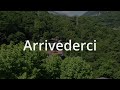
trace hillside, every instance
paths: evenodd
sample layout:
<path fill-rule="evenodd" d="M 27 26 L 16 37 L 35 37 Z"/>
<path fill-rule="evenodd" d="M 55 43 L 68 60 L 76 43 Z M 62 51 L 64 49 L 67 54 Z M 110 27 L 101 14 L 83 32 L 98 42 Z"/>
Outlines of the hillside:
<path fill-rule="evenodd" d="M 89 11 L 84 14 L 82 15 L 85 16 L 93 16 L 100 22 L 104 25 L 106 25 L 110 27 L 117 28 L 119 27 L 120 23 L 120 12 L 118 11 Z"/>
<path fill-rule="evenodd" d="M 120 12 L 118 11 L 112 11 L 106 12 L 108 11 L 95 12 L 97 11 L 88 12 L 82 16 L 74 17 L 70 17 L 62 15 L 57 15 L 57 13 L 52 14 L 45 11 L 0 11 L 0 79 L 92 79 L 102 77 L 110 78 L 115 79 L 120 79 L 120 31 L 119 27 L 120 23 Z M 32 42 L 44 42 L 44 40 L 49 40 L 56 37 L 56 36 L 60 38 L 60 40 L 64 40 L 66 42 L 71 39 L 73 43 L 76 42 L 80 43 L 81 42 L 91 42 L 96 39 L 97 47 L 97 51 L 95 52 L 90 52 L 85 49 L 84 51 L 67 51 L 63 50 L 65 58 L 61 59 L 62 55 L 48 55 L 48 53 L 42 48 L 44 50 L 40 51 L 33 51 L 33 52 L 29 50 L 23 51 L 23 48 L 25 44 L 25 41 L 28 40 Z"/>
<path fill-rule="evenodd" d="M 54 14 L 57 15 L 64 15 L 72 17 L 73 16 L 81 16 L 86 12 L 88 11 L 49 11 L 49 12 Z"/>
<path fill-rule="evenodd" d="M 85 13 L 81 16 L 98 16 L 109 13 L 111 11 L 89 11 Z"/>

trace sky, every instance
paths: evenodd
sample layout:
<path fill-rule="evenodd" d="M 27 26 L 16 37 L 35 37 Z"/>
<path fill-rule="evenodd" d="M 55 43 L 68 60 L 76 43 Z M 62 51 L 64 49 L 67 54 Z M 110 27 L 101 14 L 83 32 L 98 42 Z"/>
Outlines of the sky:
<path fill-rule="evenodd" d="M 55 11 L 55 12 L 64 14 L 70 16 L 80 16 L 84 14 L 84 13 L 88 11 Z"/>

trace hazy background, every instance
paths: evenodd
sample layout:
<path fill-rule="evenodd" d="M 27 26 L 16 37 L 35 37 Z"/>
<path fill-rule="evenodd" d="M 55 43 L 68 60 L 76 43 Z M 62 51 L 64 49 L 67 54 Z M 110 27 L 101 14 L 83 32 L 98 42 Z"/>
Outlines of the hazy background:
<path fill-rule="evenodd" d="M 88 11 L 54 11 L 61 14 L 64 14 L 70 16 L 80 16 L 84 14 L 84 13 Z"/>

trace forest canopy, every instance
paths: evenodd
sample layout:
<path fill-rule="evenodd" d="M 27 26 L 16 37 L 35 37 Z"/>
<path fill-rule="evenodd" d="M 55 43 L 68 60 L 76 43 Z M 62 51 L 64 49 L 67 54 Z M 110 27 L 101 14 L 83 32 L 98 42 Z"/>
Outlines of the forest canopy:
<path fill-rule="evenodd" d="M 50 13 L 46 11 L 0 11 L 0 67 L 0 79 L 87 79 L 103 77 L 115 79 L 119 79 L 120 77 L 120 26 L 119 28 L 120 20 L 120 12 L 118 11 L 107 11 L 101 12 L 100 16 L 86 14 L 88 15 L 70 17 L 63 15 L 58 15 Z M 90 52 L 85 49 L 83 52 L 69 51 L 64 51 L 64 54 L 65 58 L 62 58 L 58 55 L 48 55 L 48 54 L 44 49 L 40 52 L 37 50 L 33 52 L 29 50 L 23 51 L 25 40 L 29 40 L 32 42 L 43 42 L 52 38 L 55 38 L 56 36 L 58 37 L 65 42 L 66 42 L 71 39 L 73 43 L 78 42 L 85 42 L 87 43 L 92 41 L 95 40 L 97 41 L 97 51 L 95 52 Z"/>

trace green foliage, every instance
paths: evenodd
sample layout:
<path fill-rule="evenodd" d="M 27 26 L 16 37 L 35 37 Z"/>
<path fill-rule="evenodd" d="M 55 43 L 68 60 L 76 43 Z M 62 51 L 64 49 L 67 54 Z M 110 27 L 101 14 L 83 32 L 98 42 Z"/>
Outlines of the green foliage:
<path fill-rule="evenodd" d="M 62 62 L 61 67 L 61 74 L 60 78 L 63 79 L 88 79 L 92 78 L 92 69 L 90 65 L 84 61 L 79 57 L 68 57 Z"/>
<path fill-rule="evenodd" d="M 46 54 L 43 52 L 37 52 L 39 51 L 32 52 L 28 50 L 24 52 L 23 49 L 23 45 L 24 47 L 23 43 L 20 43 L 16 45 L 13 45 L 12 43 L 9 45 L 2 45 L 0 49 L 0 78 L 16 79 L 19 78 L 17 79 L 21 79 L 25 78 L 23 79 L 35 78 L 38 76 L 36 75 L 40 73 L 40 67 L 43 59 L 46 58 Z"/>
<path fill-rule="evenodd" d="M 88 15 L 95 14 L 99 14 L 99 12 L 94 11 L 90 13 L 87 14 L 87 16 L 74 17 L 70 17 L 51 14 L 46 11 L 27 11 L 29 12 L 23 11 L 0 11 L 0 66 L 0 78 L 9 79 L 38 79 L 42 78 L 49 79 L 60 79 L 58 78 L 67 79 L 80 79 L 105 77 L 119 79 L 120 77 L 120 25 L 119 27 L 120 21 L 120 12 L 118 11 L 101 11 L 101 14 L 97 16 L 90 16 Z M 28 50 L 24 52 L 23 49 L 24 44 L 22 43 L 26 40 L 30 40 L 36 42 L 42 41 L 46 39 L 48 40 L 55 37 L 57 36 L 65 42 L 70 39 L 74 42 L 90 42 L 94 40 L 94 38 L 97 42 L 97 51 L 95 52 L 87 52 L 89 51 L 79 52 L 72 51 L 68 52 L 64 52 L 66 58 L 62 61 L 61 58 L 57 56 L 51 56 L 47 57 L 47 55 L 45 51 L 36 51 L 32 52 Z"/>
<path fill-rule="evenodd" d="M 118 79 L 118 76 L 116 76 L 116 71 L 118 74 L 119 70 L 119 64 L 113 59 L 107 58 L 109 59 L 105 58 L 102 58 L 98 60 L 99 61 L 94 62 L 94 68 L 93 66 L 94 70 L 94 75 L 97 79 L 97 77 L 102 77 L 113 78 L 117 77 Z"/>
<path fill-rule="evenodd" d="M 43 64 L 42 65 L 44 69 L 46 72 L 44 75 L 44 78 L 51 79 L 59 79 L 60 78 L 60 74 L 61 72 L 60 67 L 62 59 L 60 57 L 56 56 L 51 56 L 47 58 L 46 58 Z"/>
<path fill-rule="evenodd" d="M 24 34 L 21 32 L 17 32 L 14 34 L 10 34 L 8 37 L 7 41 L 9 42 L 14 41 L 14 43 L 19 43 L 21 41 L 25 40 L 25 34 Z"/>

